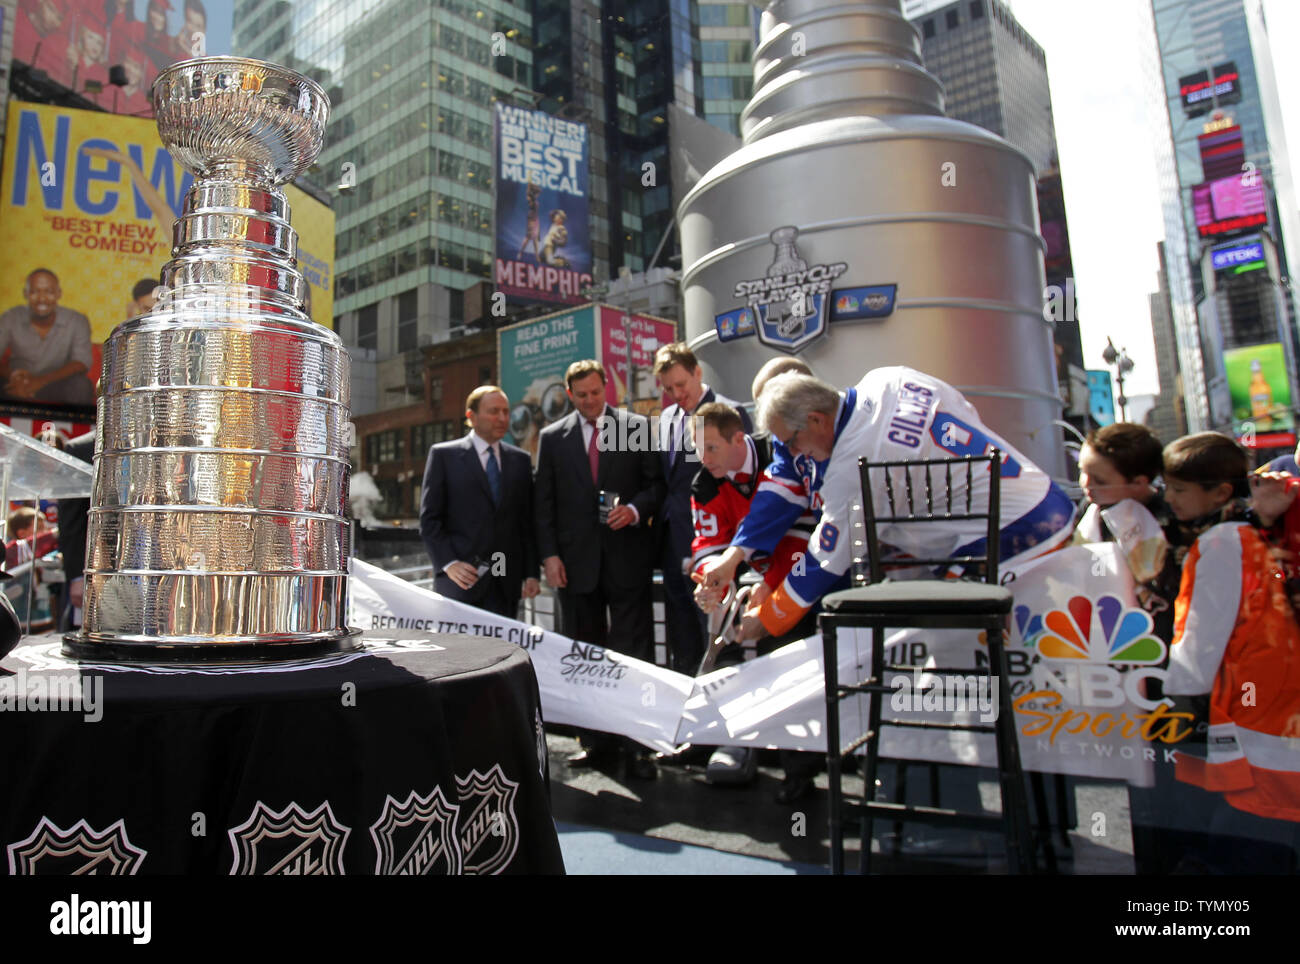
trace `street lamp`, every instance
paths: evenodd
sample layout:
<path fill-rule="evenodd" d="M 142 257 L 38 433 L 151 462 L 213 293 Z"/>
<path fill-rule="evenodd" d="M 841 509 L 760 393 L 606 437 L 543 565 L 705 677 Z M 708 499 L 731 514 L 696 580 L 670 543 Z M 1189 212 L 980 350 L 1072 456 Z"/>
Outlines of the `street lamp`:
<path fill-rule="evenodd" d="M 1103 359 L 1107 365 L 1115 365 L 1117 372 L 1116 377 L 1119 390 L 1117 401 L 1120 407 L 1121 421 L 1127 421 L 1127 399 L 1124 394 L 1124 376 L 1134 369 L 1134 364 L 1127 354 L 1125 349 L 1116 350 L 1110 337 L 1108 335 L 1108 343 L 1102 354 Z"/>

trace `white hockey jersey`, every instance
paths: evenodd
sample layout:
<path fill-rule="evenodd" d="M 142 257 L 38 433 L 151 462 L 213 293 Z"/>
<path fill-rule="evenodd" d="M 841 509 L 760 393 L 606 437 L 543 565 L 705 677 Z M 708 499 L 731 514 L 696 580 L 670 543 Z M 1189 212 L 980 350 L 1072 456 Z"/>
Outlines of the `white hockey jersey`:
<path fill-rule="evenodd" d="M 835 439 L 829 464 L 812 495 L 812 507 L 821 509 L 821 519 L 809 542 L 809 564 L 793 572 L 760 613 L 769 631 L 784 632 L 849 570 L 854 557 L 855 525 L 861 526 L 861 489 L 858 459 L 863 456 L 874 462 L 948 458 L 985 454 L 995 446 L 1002 454 L 1000 493 L 1000 555 L 1004 564 L 1027 552 L 1040 553 L 1068 538 L 1074 518 L 1073 502 L 1045 473 L 985 425 L 961 393 L 943 381 L 910 368 L 900 366 L 874 369 L 844 395 L 837 417 Z M 912 557 L 945 557 L 983 553 L 985 528 L 981 519 L 880 525 L 881 541 Z M 907 515 L 909 475 L 914 508 L 925 514 L 930 499 L 938 510 L 946 496 L 947 479 L 942 467 L 931 467 L 928 495 L 925 466 L 889 468 L 887 486 L 884 469 L 872 472 L 874 506 L 877 516 Z M 988 474 L 976 468 L 971 475 L 971 509 L 981 512 L 987 504 Z M 953 512 L 965 512 L 967 489 L 965 468 L 952 471 Z"/>

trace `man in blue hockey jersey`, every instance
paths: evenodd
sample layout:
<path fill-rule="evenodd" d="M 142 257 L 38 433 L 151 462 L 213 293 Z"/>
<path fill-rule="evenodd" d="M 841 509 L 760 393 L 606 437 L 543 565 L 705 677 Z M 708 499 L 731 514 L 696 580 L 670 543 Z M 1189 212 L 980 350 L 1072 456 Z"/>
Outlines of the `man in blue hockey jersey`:
<path fill-rule="evenodd" d="M 813 463 L 804 473 L 810 508 L 822 512 L 809 543 L 807 564 L 793 570 L 782 585 L 745 618 L 743 637 L 785 633 L 847 575 L 852 562 L 851 507 L 860 500 L 859 456 L 881 461 L 981 455 L 996 446 L 1003 454 L 1001 477 L 1000 545 L 1003 562 L 1013 564 L 1061 545 L 1071 532 L 1075 507 L 1063 491 L 1041 470 L 983 424 L 975 410 L 957 390 L 938 379 L 898 365 L 869 371 L 858 385 L 842 393 L 811 376 L 788 372 L 769 381 L 758 401 L 759 422 L 796 460 L 801 456 Z M 917 557 L 939 557 L 979 551 L 984 529 L 977 520 L 955 520 L 942 524 L 881 526 L 880 539 L 900 552 Z M 976 474 L 971 482 L 978 502 L 988 484 L 986 474 Z M 964 496 L 964 476 L 954 478 L 954 498 Z M 882 482 L 876 501 L 885 504 Z M 890 470 L 901 477 L 907 469 Z"/>

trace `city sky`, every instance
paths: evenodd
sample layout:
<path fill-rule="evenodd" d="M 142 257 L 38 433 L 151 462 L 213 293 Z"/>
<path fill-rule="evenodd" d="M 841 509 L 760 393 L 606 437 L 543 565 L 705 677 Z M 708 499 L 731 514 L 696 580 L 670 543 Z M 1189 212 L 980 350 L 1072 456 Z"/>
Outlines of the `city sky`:
<path fill-rule="evenodd" d="M 1058 0 L 1008 0 L 1015 17 L 1045 50 L 1077 287 L 1085 364 L 1090 368 L 1106 368 L 1101 356 L 1108 335 L 1134 359 L 1135 367 L 1124 388 L 1130 397 L 1158 391 L 1148 297 L 1156 289 L 1158 264 L 1155 244 L 1165 237 L 1147 117 L 1140 42 L 1154 43 L 1144 36 L 1137 0 L 1091 0 L 1086 6 L 1063 4 Z M 1295 153 L 1300 147 L 1300 67 L 1284 41 L 1300 33 L 1300 5 L 1293 0 L 1263 0 L 1294 178 L 1298 169 Z"/>

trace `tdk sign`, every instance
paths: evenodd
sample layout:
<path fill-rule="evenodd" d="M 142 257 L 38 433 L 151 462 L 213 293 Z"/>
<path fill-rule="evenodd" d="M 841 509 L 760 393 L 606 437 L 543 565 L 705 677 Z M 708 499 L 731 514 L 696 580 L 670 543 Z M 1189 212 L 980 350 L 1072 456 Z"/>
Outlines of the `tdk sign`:
<path fill-rule="evenodd" d="M 1264 260 L 1262 241 L 1213 250 L 1212 255 L 1212 261 L 1213 269 L 1217 271 Z"/>

